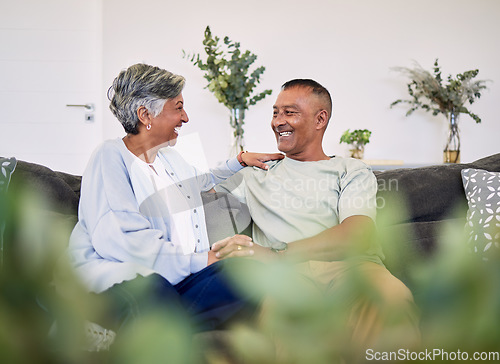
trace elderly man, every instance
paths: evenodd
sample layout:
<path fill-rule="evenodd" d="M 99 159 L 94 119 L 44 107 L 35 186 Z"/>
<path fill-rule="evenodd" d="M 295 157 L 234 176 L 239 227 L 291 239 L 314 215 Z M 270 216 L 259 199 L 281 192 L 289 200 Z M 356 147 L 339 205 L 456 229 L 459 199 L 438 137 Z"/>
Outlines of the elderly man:
<path fill-rule="evenodd" d="M 278 149 L 287 156 L 282 160 L 269 163 L 269 170 L 246 168 L 217 187 L 217 191 L 228 191 L 247 205 L 253 220 L 253 241 L 237 242 L 225 240 L 216 243 L 212 248 L 219 259 L 237 256 L 253 256 L 258 259 L 268 261 L 274 257 L 296 263 L 298 270 L 328 294 L 335 294 L 353 268 L 363 273 L 370 285 L 382 300 L 384 308 L 366 299 L 363 292 L 351 291 L 349 322 L 353 342 L 364 348 L 369 348 L 380 343 L 380 338 L 389 331 L 385 314 L 387 306 L 400 308 L 407 313 L 397 326 L 404 326 L 410 343 L 418 339 L 418 321 L 416 317 L 412 295 L 406 286 L 391 274 L 382 263 L 382 251 L 373 238 L 375 227 L 377 181 L 370 168 L 360 161 L 355 159 L 329 156 L 322 150 L 322 140 L 331 115 L 332 103 L 330 94 L 323 86 L 312 80 L 295 79 L 284 84 L 273 108 L 272 129 L 276 137 Z"/>

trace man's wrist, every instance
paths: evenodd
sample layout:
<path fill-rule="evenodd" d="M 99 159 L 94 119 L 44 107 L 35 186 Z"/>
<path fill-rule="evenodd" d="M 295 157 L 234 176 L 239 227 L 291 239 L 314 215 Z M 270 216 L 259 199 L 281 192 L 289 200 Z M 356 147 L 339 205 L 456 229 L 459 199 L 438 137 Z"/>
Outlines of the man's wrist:
<path fill-rule="evenodd" d="M 270 248 L 273 252 L 278 254 L 282 254 L 286 252 L 288 248 L 288 244 L 284 242 L 283 243 L 283 247 L 279 248 L 280 249 L 274 248 Z"/>

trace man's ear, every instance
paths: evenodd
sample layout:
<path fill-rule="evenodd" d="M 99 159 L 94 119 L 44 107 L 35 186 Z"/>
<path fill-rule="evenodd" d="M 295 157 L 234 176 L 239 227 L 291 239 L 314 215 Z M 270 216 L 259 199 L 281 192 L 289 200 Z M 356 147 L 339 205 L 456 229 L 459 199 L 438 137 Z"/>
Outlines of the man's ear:
<path fill-rule="evenodd" d="M 146 126 L 151 123 L 151 116 L 149 112 L 145 106 L 140 106 L 137 110 L 137 115 L 139 120 L 142 124 Z"/>
<path fill-rule="evenodd" d="M 328 113 L 327 111 L 323 109 L 324 110 L 319 111 L 316 117 L 316 130 L 325 129 L 328 124 Z"/>

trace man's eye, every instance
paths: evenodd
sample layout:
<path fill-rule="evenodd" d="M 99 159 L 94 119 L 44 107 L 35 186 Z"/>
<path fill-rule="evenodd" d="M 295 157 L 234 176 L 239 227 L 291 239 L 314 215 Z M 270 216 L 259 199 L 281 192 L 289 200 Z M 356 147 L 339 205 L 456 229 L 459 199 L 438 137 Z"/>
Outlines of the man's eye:
<path fill-rule="evenodd" d="M 287 115 L 291 115 L 297 113 L 294 111 L 287 111 L 285 112 Z"/>

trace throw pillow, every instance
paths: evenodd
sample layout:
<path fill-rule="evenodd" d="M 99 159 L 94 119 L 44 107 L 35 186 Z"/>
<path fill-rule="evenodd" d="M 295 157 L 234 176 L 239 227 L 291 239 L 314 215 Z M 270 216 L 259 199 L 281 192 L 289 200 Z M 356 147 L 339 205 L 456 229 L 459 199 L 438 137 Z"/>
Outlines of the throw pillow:
<path fill-rule="evenodd" d="M 5 225 L 6 209 L 7 209 L 6 202 L 6 194 L 7 190 L 11 177 L 11 176 L 15 169 L 17 162 L 15 158 L 8 158 L 0 157 L 0 265 L 3 264 L 3 234 L 5 229 Z"/>
<path fill-rule="evenodd" d="M 16 166 L 17 162 L 18 161 L 14 158 L 8 158 L 0 157 L 0 193 L 5 193 L 8 187 L 8 185 L 10 181 L 11 176 Z"/>
<path fill-rule="evenodd" d="M 500 173 L 471 168 L 462 170 L 462 177 L 469 208 L 467 214 L 466 230 L 468 234 L 469 243 L 474 253 L 479 254 L 485 261 L 494 256 L 500 256 Z"/>

